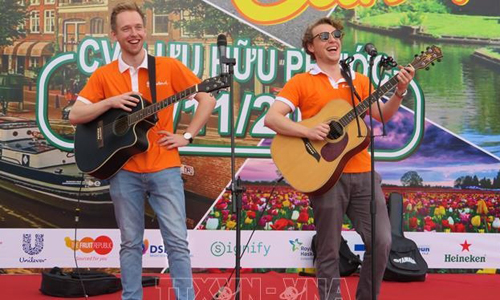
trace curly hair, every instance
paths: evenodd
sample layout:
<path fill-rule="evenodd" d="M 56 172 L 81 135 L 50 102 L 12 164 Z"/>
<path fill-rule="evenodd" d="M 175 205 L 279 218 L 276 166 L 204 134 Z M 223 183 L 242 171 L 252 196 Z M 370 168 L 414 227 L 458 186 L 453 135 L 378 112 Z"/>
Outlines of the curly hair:
<path fill-rule="evenodd" d="M 330 18 L 326 17 L 319 19 L 315 22 L 308 26 L 304 33 L 302 40 L 302 46 L 304 49 L 306 53 L 310 55 L 312 59 L 316 60 L 314 53 L 311 53 L 308 49 L 308 45 L 313 43 L 313 36 L 312 32 L 315 27 L 319 25 L 326 24 L 330 25 L 334 27 L 339 30 L 341 30 L 344 28 L 340 21 L 334 20 Z"/>

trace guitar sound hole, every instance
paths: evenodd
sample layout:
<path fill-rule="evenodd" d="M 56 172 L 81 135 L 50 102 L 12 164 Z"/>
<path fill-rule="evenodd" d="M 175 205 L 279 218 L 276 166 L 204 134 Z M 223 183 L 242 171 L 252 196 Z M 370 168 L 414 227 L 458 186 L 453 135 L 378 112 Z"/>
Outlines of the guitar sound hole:
<path fill-rule="evenodd" d="M 122 136 L 126 134 L 129 128 L 127 120 L 127 116 L 122 116 L 115 120 L 114 124 L 113 129 L 114 134 L 118 136 Z"/>
<path fill-rule="evenodd" d="M 343 128 L 340 123 L 336 122 L 337 121 L 333 121 L 329 123 L 330 129 L 330 131 L 328 135 L 327 136 L 328 139 L 337 139 L 342 136 L 344 131 Z"/>

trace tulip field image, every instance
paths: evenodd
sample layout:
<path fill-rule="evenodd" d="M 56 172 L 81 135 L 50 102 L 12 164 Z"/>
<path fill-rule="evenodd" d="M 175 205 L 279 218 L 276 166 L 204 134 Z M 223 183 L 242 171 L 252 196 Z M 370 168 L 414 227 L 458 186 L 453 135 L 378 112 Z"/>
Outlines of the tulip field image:
<path fill-rule="evenodd" d="M 382 187 L 387 199 L 392 192 L 400 193 L 403 197 L 404 216 L 403 221 L 404 231 L 425 232 L 447 232 L 498 233 L 500 229 L 500 167 L 496 158 L 489 153 L 465 141 L 461 138 L 427 120 L 425 124 L 425 131 L 417 151 L 403 160 L 396 162 L 376 162 L 376 169 L 382 178 Z M 280 176 L 271 159 L 248 159 L 238 173 L 244 183 L 246 190 L 242 197 L 242 210 L 241 214 L 242 230 L 314 230 L 314 218 L 309 197 L 295 190 L 284 181 L 274 185 Z M 230 192 L 225 191 L 217 199 L 197 228 L 212 230 L 216 229 L 229 230 L 235 229 L 236 223 L 231 204 Z M 376 145 L 378 149 L 400 148 L 409 138 L 414 124 L 403 120 L 411 120 L 412 114 L 402 109 L 386 126 L 387 131 L 396 133 L 376 139 Z M 350 220 L 345 216 L 344 230 L 353 230 Z M 377 124 L 374 131 L 381 132 L 381 127 Z M 262 145 L 269 145 L 272 140 L 265 140 Z"/>

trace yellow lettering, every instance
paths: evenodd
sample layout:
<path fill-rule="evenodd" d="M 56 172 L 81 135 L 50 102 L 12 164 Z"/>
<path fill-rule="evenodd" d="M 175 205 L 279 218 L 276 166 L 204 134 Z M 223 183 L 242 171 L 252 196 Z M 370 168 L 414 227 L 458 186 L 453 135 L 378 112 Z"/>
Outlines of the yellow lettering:
<path fill-rule="evenodd" d="M 231 0 L 233 5 L 240 14 L 249 21 L 254 24 L 265 25 L 274 25 L 283 23 L 295 18 L 306 10 L 310 6 L 317 10 L 324 11 L 332 8 L 338 5 L 344 9 L 352 9 L 358 6 L 367 7 L 373 6 L 378 0 L 292 0 L 294 1 L 279 0 L 272 3 L 265 3 L 260 0 Z M 408 0 L 383 0 L 386 5 L 391 6 L 398 6 Z M 469 2 L 469 0 L 451 0 L 454 4 L 463 6 Z"/>
<path fill-rule="evenodd" d="M 358 6 L 366 7 L 370 7 L 374 5 L 375 4 L 377 0 L 338 0 L 340 6 L 345 9 L 352 9 Z"/>
<path fill-rule="evenodd" d="M 408 0 L 384 0 L 385 4 L 389 6 L 396 6 L 401 4 L 407 1 Z"/>
<path fill-rule="evenodd" d="M 266 25 L 274 25 L 286 22 L 294 18 L 299 15 L 309 7 L 309 0 L 299 0 L 289 1 L 283 0 L 272 3 L 263 3 L 258 0 L 231 0 L 234 6 L 243 17 L 255 24 Z"/>

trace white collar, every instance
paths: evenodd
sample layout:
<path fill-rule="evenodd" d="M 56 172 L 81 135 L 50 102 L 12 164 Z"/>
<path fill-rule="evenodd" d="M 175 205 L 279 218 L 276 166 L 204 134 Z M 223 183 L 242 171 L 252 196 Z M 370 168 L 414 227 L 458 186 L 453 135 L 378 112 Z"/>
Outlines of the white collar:
<path fill-rule="evenodd" d="M 312 64 L 311 68 L 309 72 L 312 75 L 317 75 L 321 73 L 326 74 L 324 75 L 330 76 L 324 72 L 317 64 Z M 351 70 L 350 69 L 351 77 L 354 81 L 356 72 L 354 72 Z M 341 82 L 345 80 L 342 78 L 338 81 Z M 342 69 L 342 66 L 339 67 Z"/>
<path fill-rule="evenodd" d="M 131 68 L 134 69 L 134 68 L 126 63 L 122 58 L 122 54 L 120 54 L 118 59 L 119 71 L 122 73 Z M 147 58 L 147 53 L 145 53 L 144 59 L 138 67 L 137 69 L 142 68 L 148 69 Z M 147 50 L 143 49 L 144 52 L 147 52 L 145 51 Z"/>

